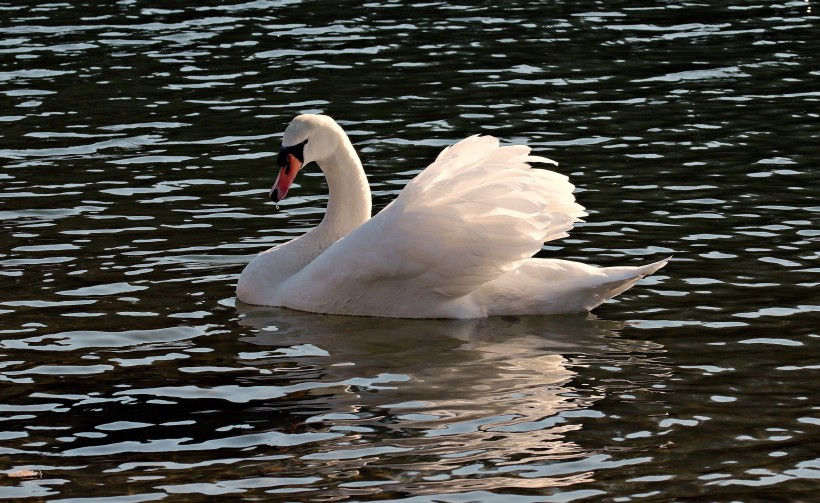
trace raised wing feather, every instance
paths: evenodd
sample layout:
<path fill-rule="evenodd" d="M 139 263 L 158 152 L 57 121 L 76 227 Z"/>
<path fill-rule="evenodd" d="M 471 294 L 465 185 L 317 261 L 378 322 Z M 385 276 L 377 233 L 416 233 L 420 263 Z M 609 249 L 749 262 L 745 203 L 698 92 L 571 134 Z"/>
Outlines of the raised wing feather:
<path fill-rule="evenodd" d="M 306 268 L 312 279 L 333 290 L 344 291 L 354 288 L 376 292 L 382 289 L 398 289 L 410 296 L 434 293 L 451 298 L 467 295 L 486 283 L 515 268 L 539 251 L 543 242 L 562 237 L 585 212 L 571 194 L 574 188 L 563 175 L 550 171 L 531 168 L 528 162 L 553 162 L 546 159 L 529 156 L 530 150 L 527 146 L 500 146 L 497 138 L 473 136 L 445 149 L 430 166 L 408 183 L 397 199 L 373 218 L 330 247 Z"/>

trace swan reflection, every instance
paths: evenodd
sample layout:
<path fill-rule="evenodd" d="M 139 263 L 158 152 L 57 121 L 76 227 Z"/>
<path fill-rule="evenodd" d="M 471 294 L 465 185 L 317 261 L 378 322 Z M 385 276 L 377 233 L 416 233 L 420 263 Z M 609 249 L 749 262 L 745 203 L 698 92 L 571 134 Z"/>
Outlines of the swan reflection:
<path fill-rule="evenodd" d="M 260 346 L 261 352 L 246 355 L 257 367 L 266 356 L 271 361 L 288 360 L 278 368 L 292 378 L 319 383 L 343 383 L 337 387 L 314 386 L 308 394 L 296 398 L 312 405 L 316 412 L 303 420 L 316 428 L 346 433 L 343 440 L 316 445 L 313 451 L 299 458 L 308 470 L 324 473 L 355 470 L 363 478 L 389 479 L 392 486 L 412 483 L 414 494 L 442 490 L 441 483 L 450 490 L 511 485 L 510 475 L 515 475 L 514 487 L 545 487 L 575 483 L 590 475 L 585 472 L 544 476 L 541 470 L 528 475 L 536 465 L 588 456 L 567 435 L 581 428 L 578 416 L 596 416 L 590 406 L 602 396 L 587 388 L 577 389 L 572 383 L 585 356 L 612 352 L 619 341 L 616 332 L 623 324 L 585 316 L 498 318 L 471 320 L 398 320 L 318 315 L 273 308 L 239 306 L 244 317 L 241 323 L 259 331 L 244 341 Z M 465 479 L 464 469 L 475 470 Z"/>

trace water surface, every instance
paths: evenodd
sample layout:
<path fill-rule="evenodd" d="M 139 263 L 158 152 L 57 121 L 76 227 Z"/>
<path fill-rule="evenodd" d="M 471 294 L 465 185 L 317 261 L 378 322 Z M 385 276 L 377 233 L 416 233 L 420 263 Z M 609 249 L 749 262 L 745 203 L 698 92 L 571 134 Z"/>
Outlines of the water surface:
<path fill-rule="evenodd" d="M 126 0 L 109 4 L 0 2 L 0 382 L 0 471 L 40 470 L 42 479 L 0 478 L 0 498 L 60 501 L 182 501 L 218 495 L 233 498 L 304 501 L 368 500 L 459 501 L 812 500 L 820 477 L 818 435 L 818 146 L 820 142 L 816 3 L 804 1 L 724 5 L 616 2 L 401 3 L 338 4 L 294 1 L 200 2 L 193 6 Z M 671 265 L 589 316 L 413 321 L 336 317 L 235 305 L 234 286 L 241 269 L 255 254 L 317 225 L 327 198 L 319 170 L 304 172 L 278 209 L 266 200 L 281 133 L 294 114 L 327 112 L 345 126 L 364 161 L 380 209 L 445 146 L 473 133 L 492 134 L 557 160 L 591 215 L 567 239 L 546 244 L 542 255 L 605 265 L 640 264 L 673 255 Z"/>

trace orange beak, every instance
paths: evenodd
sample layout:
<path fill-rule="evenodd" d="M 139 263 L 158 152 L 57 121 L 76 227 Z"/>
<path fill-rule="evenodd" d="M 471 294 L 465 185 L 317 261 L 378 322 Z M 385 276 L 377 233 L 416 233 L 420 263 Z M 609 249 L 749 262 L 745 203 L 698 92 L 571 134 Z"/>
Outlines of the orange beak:
<path fill-rule="evenodd" d="M 278 202 L 284 199 L 297 174 L 302 167 L 302 163 L 292 154 L 288 153 L 285 164 L 281 168 L 269 195 L 272 202 Z"/>

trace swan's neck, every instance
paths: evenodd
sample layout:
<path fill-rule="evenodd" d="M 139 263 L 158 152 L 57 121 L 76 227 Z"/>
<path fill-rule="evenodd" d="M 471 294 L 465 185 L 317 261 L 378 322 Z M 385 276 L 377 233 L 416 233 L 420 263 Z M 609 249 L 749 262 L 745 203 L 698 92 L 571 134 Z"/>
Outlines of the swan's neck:
<path fill-rule="evenodd" d="M 329 194 L 327 209 L 324 218 L 316 230 L 324 234 L 325 238 L 332 243 L 346 235 L 371 217 L 371 195 L 367 179 L 360 160 L 348 138 L 345 136 L 341 139 L 339 147 L 332 156 L 318 163 L 326 178 Z"/>

